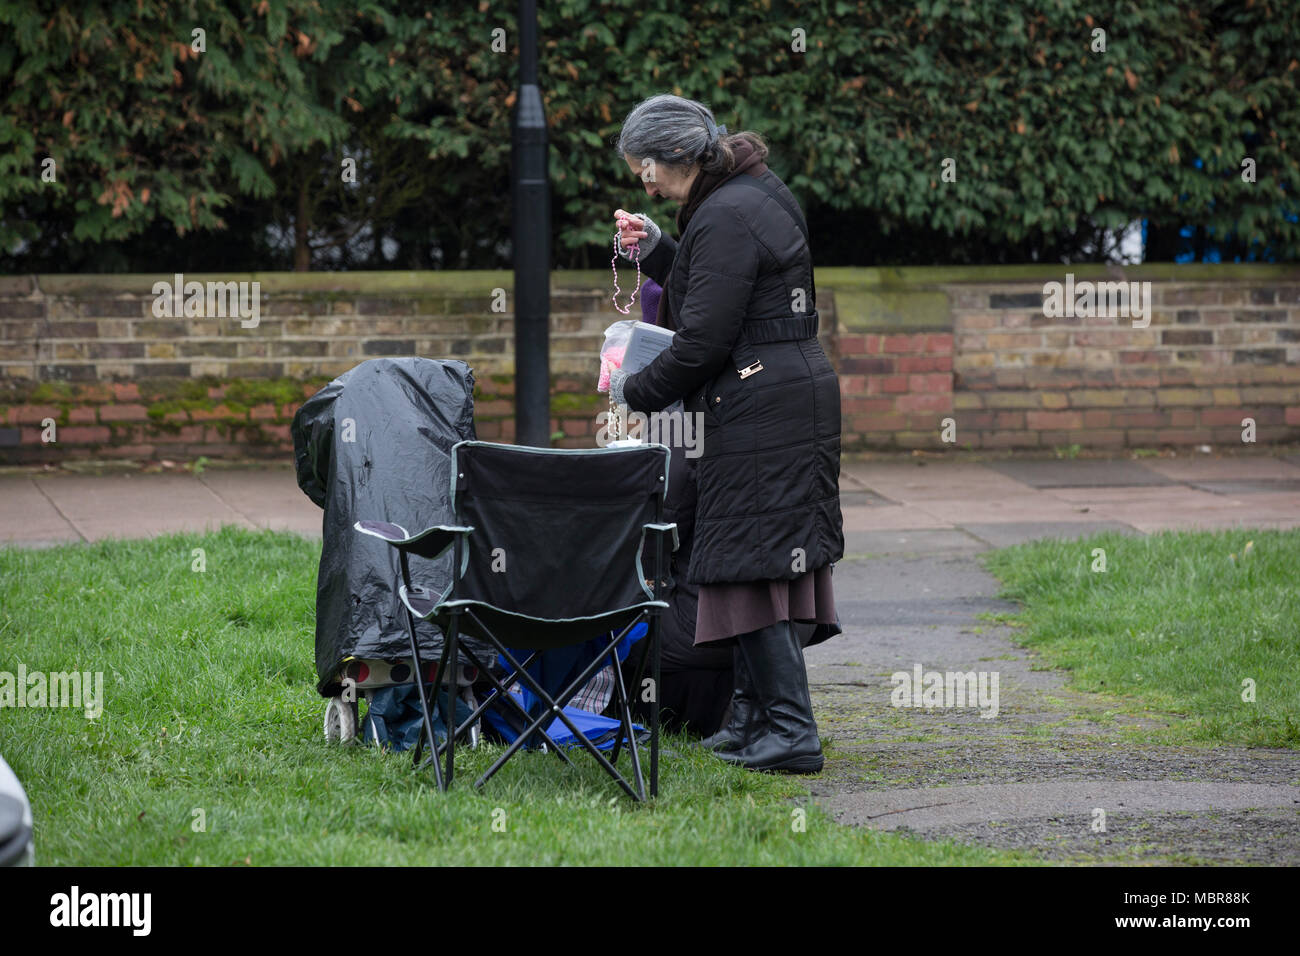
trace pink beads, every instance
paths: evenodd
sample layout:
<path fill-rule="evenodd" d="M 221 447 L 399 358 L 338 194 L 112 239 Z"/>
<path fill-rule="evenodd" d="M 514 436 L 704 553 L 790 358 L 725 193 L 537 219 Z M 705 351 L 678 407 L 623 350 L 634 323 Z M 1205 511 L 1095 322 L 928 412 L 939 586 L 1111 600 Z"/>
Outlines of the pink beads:
<path fill-rule="evenodd" d="M 620 292 L 617 275 L 617 260 L 619 256 L 619 241 L 621 231 L 627 228 L 629 221 L 627 217 L 619 217 L 618 222 L 619 230 L 615 232 L 614 243 L 614 254 L 611 265 L 614 276 L 614 293 L 612 297 L 615 308 L 623 314 L 629 314 L 640 285 L 641 277 L 639 258 L 640 254 L 639 243 L 634 243 L 628 246 L 633 260 L 637 265 L 637 286 L 633 291 L 627 307 L 620 306 L 617 301 L 617 297 Z"/>

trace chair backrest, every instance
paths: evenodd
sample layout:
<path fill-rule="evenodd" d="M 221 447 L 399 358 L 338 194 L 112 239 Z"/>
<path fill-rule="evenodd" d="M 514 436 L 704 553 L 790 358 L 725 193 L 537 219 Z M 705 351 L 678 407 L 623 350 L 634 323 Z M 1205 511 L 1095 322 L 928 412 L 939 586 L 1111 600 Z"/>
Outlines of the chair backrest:
<path fill-rule="evenodd" d="M 645 581 L 655 572 L 640 565 L 645 524 L 661 521 L 669 464 L 669 448 L 655 444 L 620 448 L 552 449 L 463 441 L 452 448 L 452 494 L 458 522 L 472 527 L 457 596 L 542 621 L 565 621 L 603 616 L 654 599 Z M 663 552 L 666 563 L 670 541 Z"/>

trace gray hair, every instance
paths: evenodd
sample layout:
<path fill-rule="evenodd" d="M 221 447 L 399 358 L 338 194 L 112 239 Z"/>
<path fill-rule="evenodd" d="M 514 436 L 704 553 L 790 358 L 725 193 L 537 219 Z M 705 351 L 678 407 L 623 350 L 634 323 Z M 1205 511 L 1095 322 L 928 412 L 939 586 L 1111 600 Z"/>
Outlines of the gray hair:
<path fill-rule="evenodd" d="M 711 111 L 702 103 L 671 94 L 660 94 L 642 101 L 626 117 L 617 141 L 617 152 L 620 158 L 627 154 L 637 160 L 652 159 L 657 163 L 675 167 L 684 167 L 699 163 L 705 172 L 729 171 L 736 162 L 731 146 L 737 138 L 749 138 L 766 156 L 767 148 L 760 137 L 753 133 L 729 134 L 725 125 L 718 125 Z"/>

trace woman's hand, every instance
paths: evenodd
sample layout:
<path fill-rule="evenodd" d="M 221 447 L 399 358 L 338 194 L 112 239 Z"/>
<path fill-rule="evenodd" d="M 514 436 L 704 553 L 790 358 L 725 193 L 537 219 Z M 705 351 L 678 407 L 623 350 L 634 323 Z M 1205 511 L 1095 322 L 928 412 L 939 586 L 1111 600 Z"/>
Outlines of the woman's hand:
<path fill-rule="evenodd" d="M 619 228 L 620 236 L 620 243 L 625 249 L 638 244 L 640 240 L 649 236 L 645 222 L 640 216 L 628 212 L 619 208 L 615 213 L 615 218 Z"/>

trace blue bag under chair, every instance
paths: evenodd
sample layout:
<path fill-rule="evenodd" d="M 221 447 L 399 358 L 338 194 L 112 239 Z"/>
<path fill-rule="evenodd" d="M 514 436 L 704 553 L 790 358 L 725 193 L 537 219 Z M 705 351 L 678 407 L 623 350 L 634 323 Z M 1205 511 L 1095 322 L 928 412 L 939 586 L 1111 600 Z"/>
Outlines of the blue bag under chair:
<path fill-rule="evenodd" d="M 548 694 L 554 695 L 560 691 L 596 657 L 608 638 L 603 636 L 587 643 L 550 649 L 540 655 L 526 670 Z M 586 736 L 603 751 L 613 747 L 620 722 L 567 704 L 563 710 Z M 520 729 L 495 709 L 485 713 L 488 724 L 510 743 L 516 741 Z M 511 694 L 534 719 L 542 715 L 549 705 L 524 686 L 520 692 Z M 616 654 L 620 663 L 626 659 L 632 646 L 649 632 L 647 625 L 639 622 L 620 642 Z M 547 732 L 557 745 L 564 746 L 577 740 L 557 716 Z M 525 658 L 527 653 L 510 647 L 511 653 L 517 658 Z M 635 724 L 638 735 L 645 729 Z M 535 739 L 530 746 L 539 744 Z"/>

